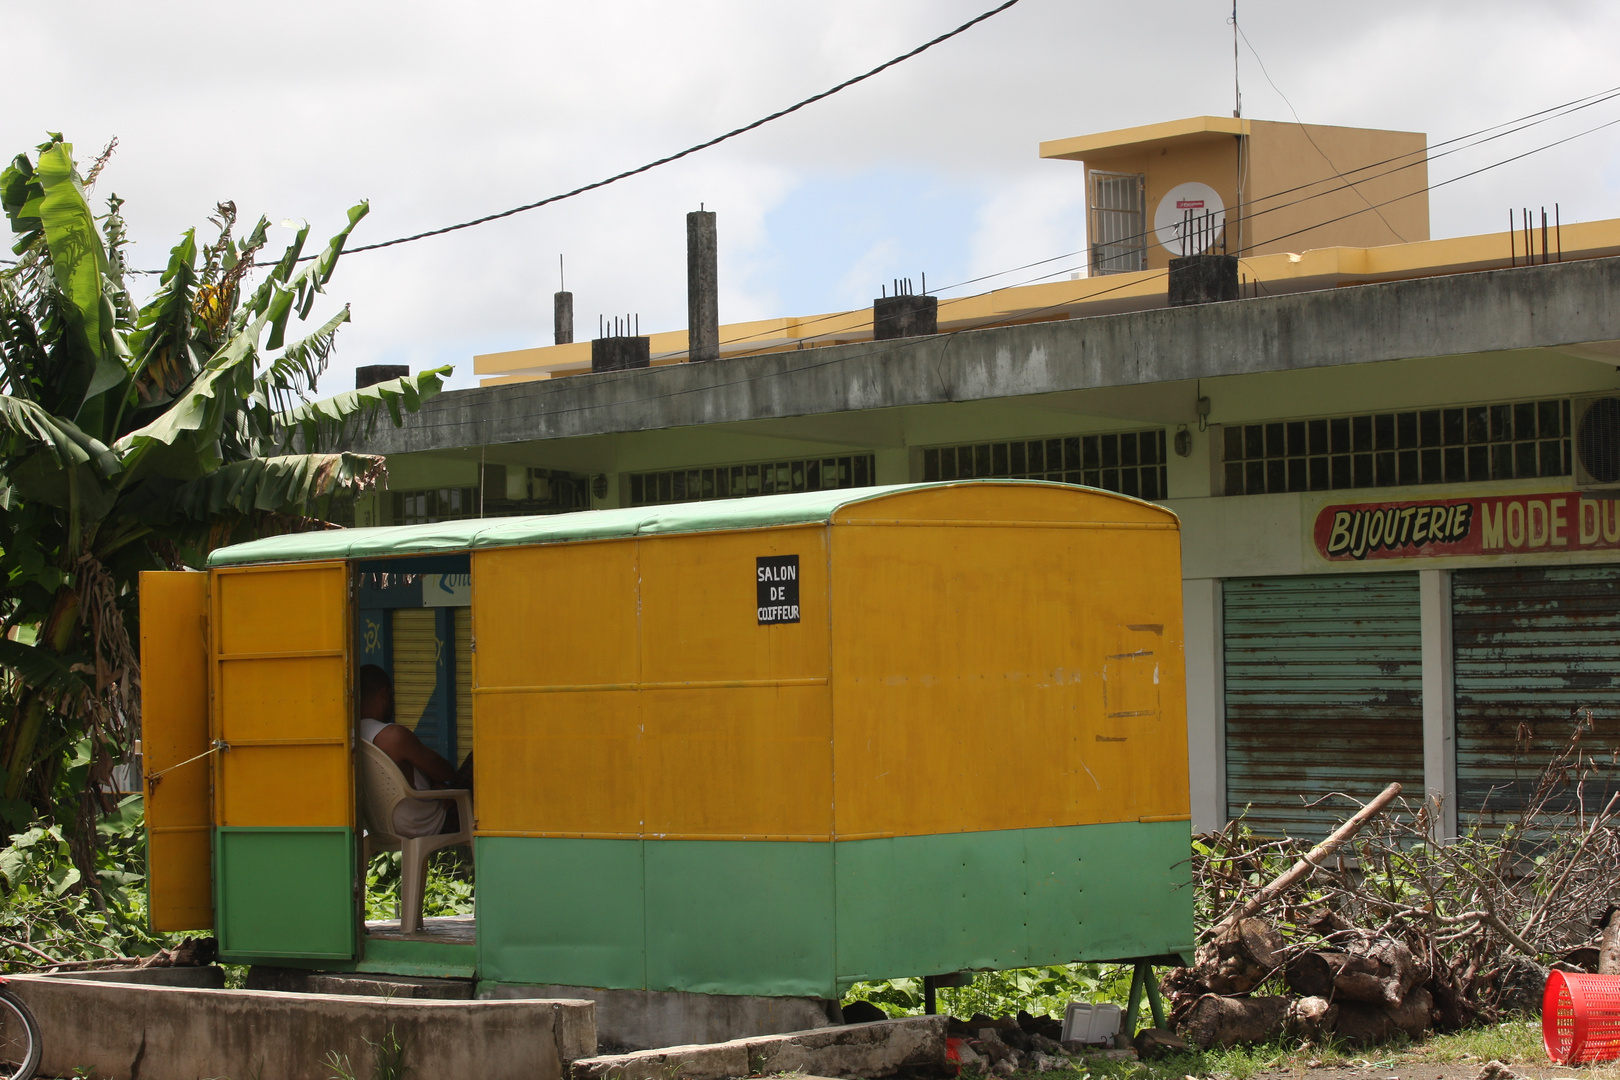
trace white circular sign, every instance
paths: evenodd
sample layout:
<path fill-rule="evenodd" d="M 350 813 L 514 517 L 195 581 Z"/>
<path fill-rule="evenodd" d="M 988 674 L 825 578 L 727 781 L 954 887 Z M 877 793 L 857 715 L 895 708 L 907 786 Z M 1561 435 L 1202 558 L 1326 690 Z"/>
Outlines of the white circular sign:
<path fill-rule="evenodd" d="M 1218 193 L 1211 186 L 1198 182 L 1186 182 L 1173 187 L 1158 204 L 1153 218 L 1157 241 L 1174 256 L 1200 254 L 1218 245 L 1224 225 L 1224 204 Z M 1182 233 L 1190 219 L 1191 232 L 1184 249 Z"/>

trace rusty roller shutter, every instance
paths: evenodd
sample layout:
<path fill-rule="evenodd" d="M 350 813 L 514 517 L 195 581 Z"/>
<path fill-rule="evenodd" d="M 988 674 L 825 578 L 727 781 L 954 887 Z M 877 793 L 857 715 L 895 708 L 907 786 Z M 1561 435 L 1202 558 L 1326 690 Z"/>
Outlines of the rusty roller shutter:
<path fill-rule="evenodd" d="M 1354 809 L 1345 799 L 1333 799 L 1312 810 L 1305 806 L 1335 791 L 1365 800 L 1391 781 L 1400 781 L 1408 791 L 1423 791 L 1419 588 L 1415 572 L 1227 580 L 1223 587 L 1227 789 L 1229 814 L 1244 815 L 1258 833 L 1321 837 Z"/>
<path fill-rule="evenodd" d="M 1596 729 L 1584 738 L 1602 773 L 1583 792 L 1588 810 L 1600 809 L 1613 790 L 1614 766 L 1610 758 L 1620 739 L 1620 566 L 1462 570 L 1453 575 L 1452 588 L 1458 803 L 1463 828 L 1482 815 L 1485 823 L 1502 824 L 1517 820 L 1549 760 L 1569 740 L 1576 708 L 1591 708 Z M 1577 792 L 1562 784 L 1551 792 L 1555 804 L 1572 802 Z"/>

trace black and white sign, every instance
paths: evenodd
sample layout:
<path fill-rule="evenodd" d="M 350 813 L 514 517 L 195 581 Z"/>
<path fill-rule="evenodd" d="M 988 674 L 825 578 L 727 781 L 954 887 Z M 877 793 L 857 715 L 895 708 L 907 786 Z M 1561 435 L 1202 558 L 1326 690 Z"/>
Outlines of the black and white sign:
<path fill-rule="evenodd" d="M 757 605 L 757 618 L 760 625 L 787 623 L 798 623 L 800 619 L 799 596 L 799 557 L 795 555 L 756 557 Z"/>

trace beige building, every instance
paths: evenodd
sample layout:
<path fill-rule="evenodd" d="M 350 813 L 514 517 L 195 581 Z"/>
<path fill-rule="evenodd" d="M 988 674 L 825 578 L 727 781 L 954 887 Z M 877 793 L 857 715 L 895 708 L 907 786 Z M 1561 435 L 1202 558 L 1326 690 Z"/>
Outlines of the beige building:
<path fill-rule="evenodd" d="M 1217 251 L 1248 257 L 1326 247 L 1370 247 L 1429 240 L 1426 136 L 1422 133 L 1312 125 L 1205 116 L 1042 143 L 1041 157 L 1084 162 L 1092 275 L 1167 268 L 1172 257 Z M 1183 237 L 1185 221 L 1209 217 L 1205 230 Z"/>

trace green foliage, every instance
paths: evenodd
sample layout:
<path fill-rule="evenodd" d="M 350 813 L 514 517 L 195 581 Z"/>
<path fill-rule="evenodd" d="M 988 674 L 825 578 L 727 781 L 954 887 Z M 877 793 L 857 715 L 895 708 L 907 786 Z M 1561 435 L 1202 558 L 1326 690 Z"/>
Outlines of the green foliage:
<path fill-rule="evenodd" d="M 12 837 L 12 843 L 0 852 L 0 964 L 13 971 L 42 965 L 41 953 L 58 960 L 75 961 L 146 955 L 168 944 L 165 938 L 147 931 L 142 798 L 133 794 L 97 823 L 99 838 L 93 862 L 99 887 L 95 892 L 82 887 L 81 872 L 72 857 L 63 829 L 55 824 L 37 824 Z"/>
<path fill-rule="evenodd" d="M 424 891 L 423 917 L 469 915 L 474 913 L 472 860 L 458 849 L 442 849 L 430 857 Z M 401 856 L 397 851 L 375 854 L 368 869 L 365 899 L 366 920 L 391 921 L 398 918 Z"/>
<path fill-rule="evenodd" d="M 1132 972 L 1129 965 L 1078 964 L 974 973 L 970 985 L 937 990 L 938 1010 L 965 1019 L 979 1012 L 991 1017 L 1013 1016 L 1021 1010 L 1034 1014 L 1061 1018 L 1068 1001 L 1115 1002 L 1123 1007 L 1127 1002 Z M 891 1016 L 920 1015 L 924 1009 L 923 982 L 919 977 L 856 983 L 845 993 L 844 1002 L 863 1000 L 879 1006 Z"/>
<path fill-rule="evenodd" d="M 303 337 L 288 334 L 294 322 L 309 322 L 353 230 L 369 211 L 365 202 L 350 208 L 346 223 L 314 255 L 304 255 L 310 229 L 302 227 L 278 259 L 263 259 L 271 225 L 266 217 L 239 234 L 234 203 L 219 203 L 211 220 L 218 235 L 206 244 L 190 228 L 173 248 L 153 296 L 139 304 L 126 283 L 124 203 L 114 194 L 98 214 L 88 195 L 112 148 L 82 176 L 69 143 L 58 134 L 0 170 L 0 203 L 13 231 L 16 263 L 0 268 L 0 642 L 0 819 L 11 833 L 38 819 L 59 828 L 79 877 L 66 891 L 94 891 L 104 883 L 92 864 L 100 833 L 95 824 L 114 764 L 126 759 L 139 726 L 136 587 L 140 571 L 197 566 L 212 546 L 267 533 L 325 526 L 316 517 L 334 494 L 366 489 L 383 479 L 382 459 L 343 452 L 337 441 L 387 415 L 395 424 L 440 388 L 447 367 L 319 401 L 312 400 L 349 310 L 323 313 Z"/>

